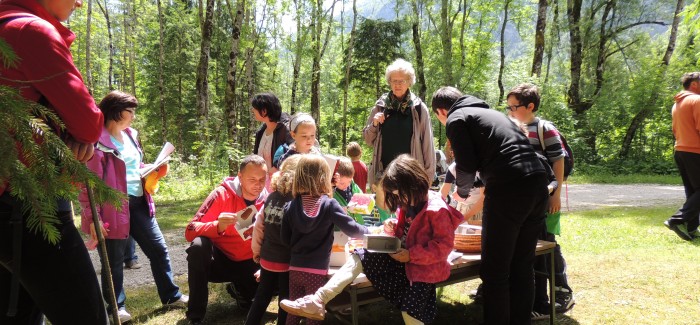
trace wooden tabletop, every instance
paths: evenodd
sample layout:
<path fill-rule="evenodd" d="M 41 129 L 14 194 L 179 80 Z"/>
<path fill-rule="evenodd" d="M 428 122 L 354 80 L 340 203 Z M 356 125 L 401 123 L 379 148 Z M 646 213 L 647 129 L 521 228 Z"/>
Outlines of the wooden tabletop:
<path fill-rule="evenodd" d="M 452 272 L 459 269 L 480 264 L 481 260 L 481 254 L 465 254 L 450 263 Z M 366 277 L 363 272 L 349 285 L 358 288 L 362 288 L 371 286 L 371 282 Z M 556 246 L 557 243 L 539 240 L 536 249 L 536 255 L 540 255 Z M 329 269 L 328 276 L 330 277 L 337 272 L 340 267 L 330 267 Z"/>

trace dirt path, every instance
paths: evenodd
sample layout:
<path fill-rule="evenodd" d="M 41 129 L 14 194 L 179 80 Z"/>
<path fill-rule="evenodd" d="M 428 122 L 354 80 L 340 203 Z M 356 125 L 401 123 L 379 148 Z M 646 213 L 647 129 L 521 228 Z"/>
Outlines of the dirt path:
<path fill-rule="evenodd" d="M 682 186 L 655 185 L 647 184 L 621 185 L 608 185 L 587 184 L 583 185 L 568 185 L 568 205 L 570 211 L 593 209 L 603 207 L 635 207 L 668 206 L 680 205 L 684 200 L 684 191 Z M 184 239 L 183 230 L 165 232 L 174 277 L 187 273 L 187 265 L 185 249 L 189 246 Z M 137 253 L 140 263 L 144 266 L 140 269 L 134 270 L 126 269 L 124 273 L 124 282 L 126 287 L 132 287 L 153 283 L 149 261 L 137 246 Z M 99 258 L 96 251 L 90 251 L 91 257 L 99 273 Z M 562 205 L 566 212 L 566 191 L 562 195 Z M 187 288 L 182 289 L 187 293 Z"/>

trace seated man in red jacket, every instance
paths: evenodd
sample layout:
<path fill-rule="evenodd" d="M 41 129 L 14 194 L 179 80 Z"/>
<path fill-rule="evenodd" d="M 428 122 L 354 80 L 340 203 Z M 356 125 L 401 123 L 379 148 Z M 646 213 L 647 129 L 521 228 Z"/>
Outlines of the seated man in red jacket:
<path fill-rule="evenodd" d="M 199 324 L 205 316 L 208 299 L 208 282 L 231 282 L 236 290 L 239 307 L 247 307 L 254 296 L 258 285 L 253 274 L 260 268 L 253 260 L 250 237 L 243 238 L 236 229 L 236 218 L 231 218 L 229 213 L 235 213 L 253 204 L 259 211 L 267 196 L 265 188 L 267 173 L 265 160 L 257 155 L 249 155 L 241 161 L 237 178 L 229 177 L 224 179 L 221 185 L 211 192 L 187 227 L 185 233 L 185 238 L 193 244 L 187 249 L 188 271 L 188 280 L 190 296 L 186 317 L 194 324 Z"/>

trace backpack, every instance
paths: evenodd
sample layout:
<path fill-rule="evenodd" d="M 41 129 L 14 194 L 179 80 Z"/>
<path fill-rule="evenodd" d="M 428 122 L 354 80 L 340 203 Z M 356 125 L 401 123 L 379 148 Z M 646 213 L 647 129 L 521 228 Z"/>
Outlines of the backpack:
<path fill-rule="evenodd" d="M 559 134 L 561 141 L 562 147 L 565 153 L 564 162 L 564 180 L 567 180 L 568 176 L 573 172 L 574 164 L 574 157 L 573 152 L 566 140 L 566 139 L 560 131 Z M 546 147 L 544 143 L 544 139 L 543 132 L 545 120 L 540 119 L 538 122 L 537 129 L 538 136 L 542 150 L 546 157 Z"/>

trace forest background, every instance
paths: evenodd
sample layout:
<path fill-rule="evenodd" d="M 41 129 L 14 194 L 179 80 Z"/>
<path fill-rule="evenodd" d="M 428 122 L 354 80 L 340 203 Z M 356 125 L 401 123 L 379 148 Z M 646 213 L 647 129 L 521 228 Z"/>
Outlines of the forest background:
<path fill-rule="evenodd" d="M 681 88 L 679 79 L 683 73 L 698 70 L 699 53 L 696 47 L 700 1 L 675 0 L 401 0 L 383 1 L 361 0 L 86 0 L 66 24 L 78 35 L 72 47 L 74 59 L 97 102 L 112 88 L 136 94 L 140 101 L 135 127 L 139 130 L 147 153 L 146 162 L 154 159 L 165 140 L 175 144 L 178 154 L 165 188 L 170 192 L 188 191 L 187 181 L 197 183 L 196 189 L 209 191 L 201 185 L 217 183 L 224 175 L 236 173 L 239 159 L 252 152 L 254 131 L 260 126 L 252 117 L 249 99 L 257 92 L 273 92 L 280 98 L 284 112 L 310 112 L 319 124 L 318 139 L 324 152 L 343 155 L 346 142 L 355 141 L 364 145 L 364 160 L 371 158 L 371 149 L 362 142 L 362 129 L 370 109 L 380 94 L 389 90 L 384 78 L 385 66 L 398 57 L 414 63 L 418 82 L 410 89 L 429 104 L 432 92 L 443 85 L 453 85 L 466 93 L 485 99 L 492 107 L 503 110 L 506 92 L 518 83 L 531 82 L 540 86 L 543 100 L 538 115 L 554 122 L 575 152 L 577 173 L 590 174 L 675 174 L 670 110 L 674 96 Z M 445 145 L 444 128 L 432 119 L 437 148 Z"/>

